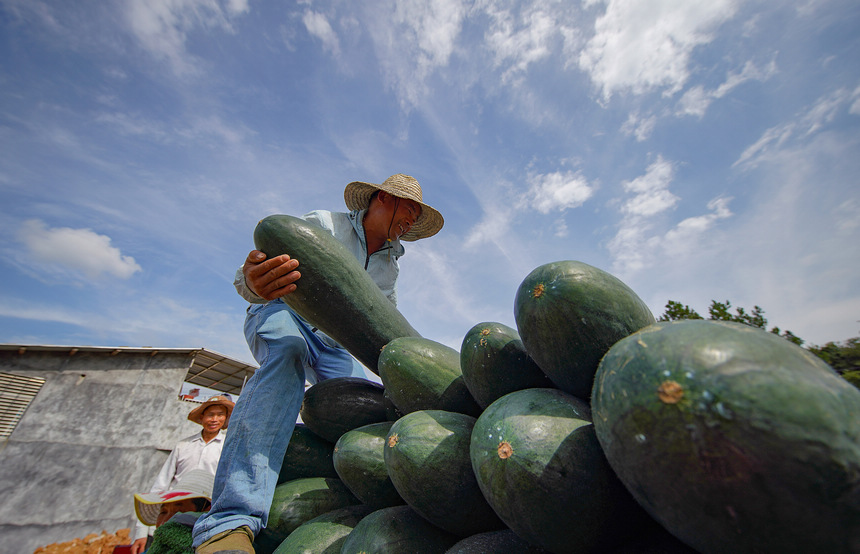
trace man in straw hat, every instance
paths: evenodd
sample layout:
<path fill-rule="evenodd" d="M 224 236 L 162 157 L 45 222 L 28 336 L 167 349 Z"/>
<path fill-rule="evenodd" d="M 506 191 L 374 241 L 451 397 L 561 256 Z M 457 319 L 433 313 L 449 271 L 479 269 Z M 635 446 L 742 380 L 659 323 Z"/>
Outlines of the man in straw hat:
<path fill-rule="evenodd" d="M 236 406 L 235 425 L 230 428 L 216 477 L 212 508 L 194 527 L 194 544 L 198 554 L 222 552 L 253 552 L 252 540 L 266 524 L 281 464 L 299 413 L 306 380 L 312 383 L 336 377 L 365 376 L 360 364 L 339 344 L 310 325 L 280 299 L 295 290 L 300 276 L 299 261 L 283 254 L 269 259 L 261 252 L 253 250 L 237 273 L 234 283 L 240 295 L 250 303 L 245 324 L 246 340 L 260 367 L 246 385 Z M 379 184 L 352 181 L 345 187 L 344 196 L 349 213 L 314 211 L 302 217 L 329 232 L 350 250 L 363 265 L 372 279 L 395 305 L 399 260 L 405 251 L 401 241 L 412 241 L 432 236 L 442 228 L 444 220 L 438 211 L 423 202 L 421 188 L 417 180 L 408 175 L 396 174 Z"/>
<path fill-rule="evenodd" d="M 150 554 L 193 552 L 191 533 L 193 526 L 200 514 L 210 509 L 214 476 L 211 472 L 201 469 L 194 469 L 185 473 L 172 490 L 154 493 L 139 493 L 134 495 L 135 513 L 142 524 L 156 528 L 151 546 L 146 552 Z"/>
<path fill-rule="evenodd" d="M 222 450 L 225 438 L 224 429 L 227 429 L 235 403 L 226 395 L 217 395 L 210 398 L 189 412 L 187 419 L 202 426 L 201 432 L 185 438 L 178 442 L 163 465 L 149 492 L 155 494 L 171 491 L 177 487 L 181 479 L 192 471 L 200 469 L 214 476 Z M 141 518 L 137 520 L 131 550 L 132 554 L 138 554 L 144 551 L 149 537 L 153 529 L 144 524 Z"/>

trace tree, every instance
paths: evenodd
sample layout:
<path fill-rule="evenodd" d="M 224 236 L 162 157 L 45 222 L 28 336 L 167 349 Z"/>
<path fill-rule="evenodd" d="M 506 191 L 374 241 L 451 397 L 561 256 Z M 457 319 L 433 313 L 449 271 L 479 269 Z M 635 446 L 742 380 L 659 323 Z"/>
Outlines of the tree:
<path fill-rule="evenodd" d="M 710 320 L 730 321 L 744 324 L 763 329 L 767 329 L 767 320 L 764 316 L 764 311 L 761 307 L 756 305 L 749 314 L 743 307 L 735 307 L 735 313 L 730 312 L 732 305 L 730 301 L 720 302 L 713 300 L 708 310 Z M 666 306 L 666 311 L 660 316 L 659 321 L 668 321 L 688 319 L 705 319 L 693 309 L 676 301 L 669 300 Z M 783 337 L 801 347 L 804 341 L 789 330 L 782 332 L 779 327 L 772 327 L 770 332 Z"/>
<path fill-rule="evenodd" d="M 669 300 L 666 306 L 666 310 L 662 316 L 657 320 L 662 321 L 667 321 L 689 319 L 703 319 L 697 312 L 688 306 L 672 300 Z"/>
<path fill-rule="evenodd" d="M 810 345 L 806 348 L 827 363 L 843 376 L 860 388 L 860 336 L 846 340 L 842 343 L 828 342 L 824 346 Z M 736 307 L 734 313 L 731 312 L 732 305 L 730 301 L 720 302 L 713 300 L 708 310 L 710 320 L 732 321 L 763 329 L 767 329 L 767 320 L 764 316 L 764 310 L 756 305 L 750 313 L 741 307 Z M 668 321 L 704 318 L 693 309 L 674 300 L 669 300 L 665 308 L 665 312 L 659 317 L 657 321 Z M 789 330 L 781 331 L 779 327 L 774 326 L 769 331 L 782 337 L 802 347 L 805 341 Z"/>
<path fill-rule="evenodd" d="M 842 343 L 829 342 L 822 346 L 813 345 L 809 347 L 810 352 L 815 354 L 830 365 L 838 372 L 844 375 L 850 372 L 856 372 L 860 371 L 860 337 L 855 337 L 846 340 Z M 860 375 L 855 375 L 856 378 L 860 377 Z"/>

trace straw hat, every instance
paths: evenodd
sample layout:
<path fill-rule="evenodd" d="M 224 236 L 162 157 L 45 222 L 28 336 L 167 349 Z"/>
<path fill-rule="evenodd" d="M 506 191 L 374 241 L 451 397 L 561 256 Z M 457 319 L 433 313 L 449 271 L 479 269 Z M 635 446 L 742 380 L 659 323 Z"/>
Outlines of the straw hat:
<path fill-rule="evenodd" d="M 435 209 L 423 202 L 421 186 L 415 178 L 402 174 L 397 174 L 391 176 L 381 184 L 377 184 L 361 182 L 352 182 L 347 185 L 344 192 L 344 197 L 347 207 L 351 210 L 360 210 L 368 208 L 370 199 L 374 192 L 381 190 L 400 198 L 408 199 L 418 202 L 422 207 L 422 212 L 409 231 L 400 237 L 401 240 L 412 241 L 429 237 L 437 233 L 443 226 L 444 220 L 441 214 Z"/>
<path fill-rule="evenodd" d="M 235 404 L 230 400 L 228 396 L 223 396 L 220 395 L 211 397 L 205 402 L 190 412 L 187 419 L 198 424 L 202 425 L 202 420 L 203 412 L 209 407 L 215 405 L 221 405 L 226 407 L 227 411 L 227 416 L 223 427 L 225 430 L 228 426 L 231 415 Z"/>
<path fill-rule="evenodd" d="M 214 484 L 214 475 L 207 471 L 199 469 L 189 471 L 182 476 L 176 486 L 171 490 L 156 493 L 134 494 L 135 511 L 139 520 L 146 525 L 151 526 L 155 525 L 163 503 L 168 503 L 197 498 L 204 498 L 211 501 Z"/>

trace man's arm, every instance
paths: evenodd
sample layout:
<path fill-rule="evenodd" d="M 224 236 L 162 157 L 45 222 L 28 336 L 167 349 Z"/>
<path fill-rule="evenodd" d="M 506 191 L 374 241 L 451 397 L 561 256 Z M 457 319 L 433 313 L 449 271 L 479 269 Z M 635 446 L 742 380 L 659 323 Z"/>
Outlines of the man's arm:
<path fill-rule="evenodd" d="M 262 303 L 279 298 L 294 291 L 296 287 L 295 283 L 302 275 L 295 269 L 300 265 L 298 261 L 285 254 L 269 259 L 268 260 L 262 251 L 254 250 L 249 253 L 244 264 L 241 269 L 241 276 L 238 271 L 234 283 L 238 293 L 251 303 Z"/>

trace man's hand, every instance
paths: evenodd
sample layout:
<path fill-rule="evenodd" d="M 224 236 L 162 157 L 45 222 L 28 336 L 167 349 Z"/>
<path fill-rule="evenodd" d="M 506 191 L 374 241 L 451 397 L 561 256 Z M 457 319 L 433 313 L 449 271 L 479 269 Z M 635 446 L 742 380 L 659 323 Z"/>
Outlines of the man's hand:
<path fill-rule="evenodd" d="M 243 266 L 243 272 L 247 286 L 257 295 L 267 300 L 274 300 L 296 290 L 295 282 L 302 275 L 295 269 L 300 265 L 298 261 L 285 254 L 267 260 L 265 255 L 262 251 L 252 250 L 249 254 Z"/>
<path fill-rule="evenodd" d="M 131 554 L 139 554 L 143 553 L 146 544 L 147 538 L 146 537 L 135 540 L 132 544 L 131 547 Z"/>

